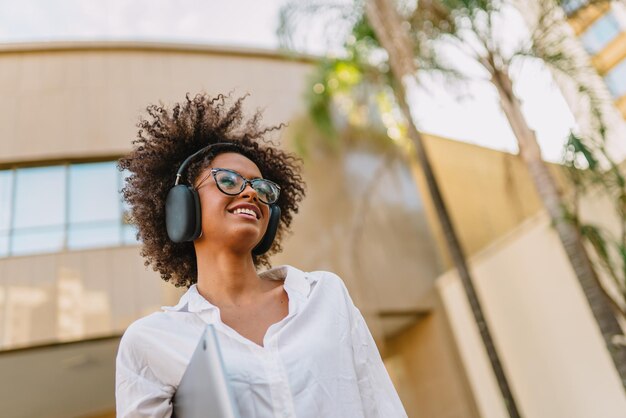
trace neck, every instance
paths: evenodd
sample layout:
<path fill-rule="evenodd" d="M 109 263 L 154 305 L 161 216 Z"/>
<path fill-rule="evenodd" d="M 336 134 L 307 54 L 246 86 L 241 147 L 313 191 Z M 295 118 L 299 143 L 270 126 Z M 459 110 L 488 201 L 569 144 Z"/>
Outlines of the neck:
<path fill-rule="evenodd" d="M 198 273 L 197 284 L 197 290 L 204 298 L 218 307 L 244 304 L 253 299 L 261 289 L 262 284 L 249 253 L 243 253 L 200 251 L 196 247 Z"/>

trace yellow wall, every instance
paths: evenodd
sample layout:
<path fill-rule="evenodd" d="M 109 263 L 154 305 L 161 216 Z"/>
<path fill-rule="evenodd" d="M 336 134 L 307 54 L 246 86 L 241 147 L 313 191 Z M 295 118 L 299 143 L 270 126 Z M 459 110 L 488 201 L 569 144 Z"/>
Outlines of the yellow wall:
<path fill-rule="evenodd" d="M 539 211 L 542 206 L 525 166 L 519 156 L 460 142 L 425 134 L 426 147 L 445 201 L 467 256 L 475 253 L 513 229 L 525 220 Z M 442 254 L 448 254 L 432 203 L 428 196 L 427 187 L 420 167 L 414 163 L 414 172 L 425 200 L 428 216 L 438 241 Z M 552 171 L 562 188 L 566 180 L 557 166 L 551 166 Z M 451 263 L 446 260 L 447 266 Z"/>
<path fill-rule="evenodd" d="M 409 417 L 414 418 L 478 418 L 479 414 L 473 399 L 448 326 L 442 306 L 437 302 L 433 310 L 417 323 L 401 333 L 387 340 L 387 355 L 385 363 L 395 384 Z"/>
<path fill-rule="evenodd" d="M 616 104 L 622 115 L 626 120 L 626 94 L 616 101 Z"/>

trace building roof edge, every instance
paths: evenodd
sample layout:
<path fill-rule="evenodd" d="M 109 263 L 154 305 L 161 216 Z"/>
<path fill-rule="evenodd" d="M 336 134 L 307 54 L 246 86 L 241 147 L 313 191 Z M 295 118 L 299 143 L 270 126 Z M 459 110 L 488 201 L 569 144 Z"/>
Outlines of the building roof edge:
<path fill-rule="evenodd" d="M 213 55 L 224 55 L 271 59 L 307 63 L 313 63 L 321 58 L 317 56 L 282 50 L 277 50 L 224 45 L 215 45 L 196 43 L 162 42 L 158 41 L 129 41 L 117 40 L 115 41 L 52 41 L 30 42 L 0 43 L 0 54 L 51 52 L 82 51 L 143 51 L 166 52 L 199 53 Z"/>

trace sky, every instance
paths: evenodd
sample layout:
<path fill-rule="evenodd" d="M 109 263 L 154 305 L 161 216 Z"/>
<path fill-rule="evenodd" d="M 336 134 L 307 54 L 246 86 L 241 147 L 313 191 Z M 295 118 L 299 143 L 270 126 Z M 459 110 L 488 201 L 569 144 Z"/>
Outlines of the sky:
<path fill-rule="evenodd" d="M 287 0 L 78 0 L 0 0 L 0 43 L 39 41 L 91 40 L 132 40 L 178 42 L 267 49 L 276 49 L 279 45 L 276 32 L 279 20 L 279 9 Z M 517 152 L 515 139 L 498 105 L 496 94 L 487 83 L 479 82 L 468 82 L 459 87 L 450 88 L 442 80 L 428 80 L 425 90 L 416 99 L 416 120 L 419 129 L 425 132 L 512 152 Z M 537 135 L 544 157 L 550 161 L 560 161 L 564 141 L 569 131 L 574 125 L 574 119 L 548 71 L 537 65 L 528 64 L 516 70 L 516 92 L 522 101 L 524 113 Z M 307 53 L 321 54 L 338 46 L 323 37 L 324 29 L 313 25 L 305 46 Z M 519 30 L 519 22 L 508 23 L 507 32 Z"/>

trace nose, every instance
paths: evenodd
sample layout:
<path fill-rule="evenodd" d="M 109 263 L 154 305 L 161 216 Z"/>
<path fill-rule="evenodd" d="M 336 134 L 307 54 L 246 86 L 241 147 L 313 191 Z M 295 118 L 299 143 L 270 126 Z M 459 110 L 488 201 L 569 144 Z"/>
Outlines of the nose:
<path fill-rule="evenodd" d="M 242 198 L 251 198 L 255 201 L 259 200 L 258 199 L 258 195 L 256 191 L 257 190 L 254 190 L 250 181 L 246 181 L 246 184 L 244 189 L 240 194 Z"/>

